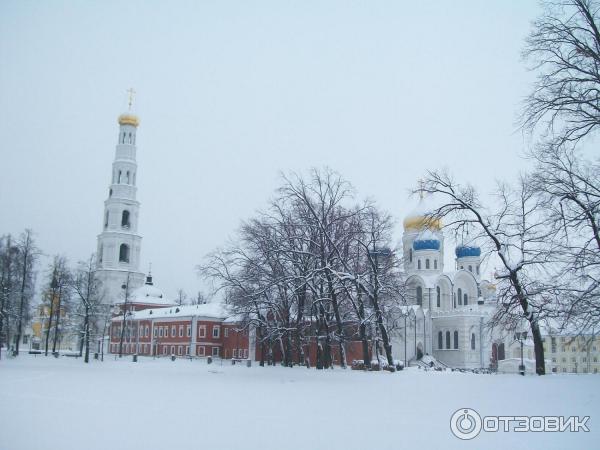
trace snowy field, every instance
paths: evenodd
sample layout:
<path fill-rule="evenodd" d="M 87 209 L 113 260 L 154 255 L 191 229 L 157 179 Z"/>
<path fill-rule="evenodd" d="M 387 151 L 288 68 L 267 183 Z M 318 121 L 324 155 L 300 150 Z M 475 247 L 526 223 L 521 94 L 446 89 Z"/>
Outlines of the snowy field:
<path fill-rule="evenodd" d="M 286 449 L 445 449 L 600 449 L 600 375 L 555 375 L 547 377 L 424 372 L 412 368 L 399 373 L 367 373 L 338 369 L 322 372 L 300 368 L 230 366 L 227 362 L 208 365 L 203 361 L 141 359 L 137 364 L 129 360 L 96 362 L 86 366 L 79 360 L 63 357 L 59 359 L 23 355 L 17 359 L 0 361 L 0 450 L 63 450 Z M 461 407 L 471 407 L 483 415 L 590 415 L 589 433 L 483 433 L 469 441 L 462 441 L 451 435 L 450 416 Z"/>

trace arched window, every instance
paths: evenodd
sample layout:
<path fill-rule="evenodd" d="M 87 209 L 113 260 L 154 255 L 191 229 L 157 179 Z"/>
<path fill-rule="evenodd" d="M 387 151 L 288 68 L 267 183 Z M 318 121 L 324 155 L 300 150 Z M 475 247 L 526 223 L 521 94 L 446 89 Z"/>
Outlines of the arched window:
<path fill-rule="evenodd" d="M 438 270 L 437 269 L 438 267 L 438 263 L 437 259 L 434 259 L 434 269 Z"/>
<path fill-rule="evenodd" d="M 127 171 L 126 174 L 126 183 L 129 184 L 130 184 L 130 171 Z"/>
<path fill-rule="evenodd" d="M 469 264 L 468 269 L 471 273 L 473 272 L 473 268 L 472 265 L 470 265 Z"/>
<path fill-rule="evenodd" d="M 105 220 L 104 227 L 107 228 L 109 223 L 109 211 L 107 210 L 105 214 Z"/>
<path fill-rule="evenodd" d="M 476 272 L 479 276 L 480 272 L 480 265 L 477 265 L 476 268 Z"/>
<path fill-rule="evenodd" d="M 446 331 L 446 349 L 450 349 L 451 348 L 450 337 L 450 332 L 448 331 Z"/>
<path fill-rule="evenodd" d="M 412 248 L 410 249 L 409 250 L 409 262 L 412 262 L 413 260 L 413 252 Z"/>
<path fill-rule="evenodd" d="M 128 245 L 126 244 L 122 244 L 120 245 L 119 256 L 119 262 L 124 262 L 128 263 L 130 258 L 130 249 Z"/>
<path fill-rule="evenodd" d="M 439 331 L 438 334 L 438 349 L 443 349 L 443 335 L 442 331 Z"/>
<path fill-rule="evenodd" d="M 458 290 L 458 295 L 457 293 L 458 299 L 458 304 L 461 305 L 462 305 L 462 290 L 460 287 Z"/>
<path fill-rule="evenodd" d="M 463 299 L 463 303 L 464 305 L 468 305 L 468 294 L 466 293 L 464 293 Z"/>
<path fill-rule="evenodd" d="M 120 170 L 119 169 L 118 176 L 118 184 L 122 183 L 121 182 L 122 175 L 122 171 Z"/>
<path fill-rule="evenodd" d="M 133 185 L 136 185 L 136 172 L 133 172 Z"/>
<path fill-rule="evenodd" d="M 458 331 L 454 331 L 453 338 L 454 336 L 454 349 L 458 349 Z"/>
<path fill-rule="evenodd" d="M 123 131 L 122 140 L 121 138 L 121 143 L 123 143 L 124 145 L 125 141 L 126 133 L 124 132 Z"/>
<path fill-rule="evenodd" d="M 475 350 L 476 346 L 475 348 L 475 335 L 473 332 L 471 335 L 471 350 Z"/>
<path fill-rule="evenodd" d="M 416 268 L 421 269 L 421 261 L 420 259 L 416 262 L 418 263 L 417 265 L 418 267 Z"/>
<path fill-rule="evenodd" d="M 109 198 L 112 197 L 113 191 L 111 187 L 109 190 Z"/>
<path fill-rule="evenodd" d="M 129 228 L 130 226 L 130 214 L 128 210 L 123 210 L 122 214 L 122 218 L 121 225 L 123 228 Z"/>
<path fill-rule="evenodd" d="M 436 304 L 439 309 L 441 306 L 441 290 L 439 286 L 437 286 L 436 289 Z"/>
<path fill-rule="evenodd" d="M 453 291 L 452 295 L 453 303 L 453 308 L 456 308 L 456 295 Z"/>
<path fill-rule="evenodd" d="M 425 263 L 426 269 L 430 269 L 430 260 L 428 259 L 426 259 Z"/>
<path fill-rule="evenodd" d="M 132 140 L 132 134 L 130 131 L 128 138 L 129 137 L 128 143 L 129 141 L 130 145 L 133 141 Z"/>
<path fill-rule="evenodd" d="M 98 254 L 98 260 L 101 264 L 103 261 L 103 245 L 100 245 L 100 246 Z"/>
<path fill-rule="evenodd" d="M 416 290 L 417 304 L 417 305 L 422 306 L 422 287 L 420 286 L 418 286 Z"/>

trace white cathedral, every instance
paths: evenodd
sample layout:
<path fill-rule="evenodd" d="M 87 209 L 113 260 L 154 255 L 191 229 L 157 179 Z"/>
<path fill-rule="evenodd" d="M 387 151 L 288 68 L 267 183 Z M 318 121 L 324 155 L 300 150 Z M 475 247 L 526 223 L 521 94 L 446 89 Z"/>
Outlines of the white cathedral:
<path fill-rule="evenodd" d="M 495 309 L 495 285 L 480 278 L 481 250 L 478 246 L 460 245 L 455 248 L 455 267 L 451 270 L 444 270 L 445 250 L 441 222 L 427 217 L 427 209 L 422 197 L 419 206 L 403 221 L 404 229 L 402 240 L 404 266 L 410 306 L 404 309 L 405 321 L 392 334 L 392 350 L 395 358 L 408 361 L 436 360 L 449 367 L 464 368 L 484 368 L 496 362 L 497 354 L 492 354 L 493 336 L 487 325 Z"/>
<path fill-rule="evenodd" d="M 407 278 L 410 305 L 403 309 L 404 319 L 391 334 L 394 358 L 407 361 L 432 360 L 450 367 L 467 368 L 487 367 L 496 360 L 498 355 L 492 352 L 493 338 L 486 325 L 495 309 L 495 289 L 492 284 L 480 278 L 480 248 L 473 246 L 462 245 L 455 248 L 455 268 L 444 271 L 444 239 L 440 221 L 426 219 L 425 205 L 422 198 L 418 208 L 404 220 L 404 232 L 402 240 L 404 267 Z M 103 285 L 105 302 L 111 305 L 123 303 L 127 294 L 129 301 L 159 306 L 173 305 L 153 284 L 151 276 L 146 277 L 140 270 L 141 237 L 138 231 L 139 203 L 136 198 L 137 187 L 136 134 L 140 119 L 130 111 L 118 117 L 119 131 L 108 196 L 104 203 L 103 226 L 97 240 L 97 274 Z"/>

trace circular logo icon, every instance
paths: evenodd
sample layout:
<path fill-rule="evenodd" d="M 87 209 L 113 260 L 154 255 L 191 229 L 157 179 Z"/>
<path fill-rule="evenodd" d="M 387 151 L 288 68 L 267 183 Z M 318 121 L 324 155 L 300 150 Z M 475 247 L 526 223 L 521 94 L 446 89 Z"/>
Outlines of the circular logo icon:
<path fill-rule="evenodd" d="M 463 408 L 456 411 L 452 416 L 450 422 L 450 427 L 453 434 L 458 438 L 462 440 L 469 440 L 475 438 L 480 432 L 482 428 L 482 420 L 479 414 L 475 410 L 468 408 Z"/>

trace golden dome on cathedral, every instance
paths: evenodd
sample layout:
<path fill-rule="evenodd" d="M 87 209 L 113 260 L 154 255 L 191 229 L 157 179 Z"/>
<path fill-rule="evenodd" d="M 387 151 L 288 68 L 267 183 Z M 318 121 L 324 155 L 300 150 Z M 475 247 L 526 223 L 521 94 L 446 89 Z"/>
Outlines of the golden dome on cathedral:
<path fill-rule="evenodd" d="M 118 123 L 121 125 L 130 125 L 136 127 L 139 125 L 139 118 L 135 115 L 129 112 L 130 113 L 125 113 L 120 115 L 118 119 Z"/>
<path fill-rule="evenodd" d="M 425 229 L 429 229 L 439 231 L 442 226 L 440 218 L 429 217 L 422 215 L 412 215 L 405 218 L 403 222 L 404 228 L 407 231 L 417 231 Z"/>

